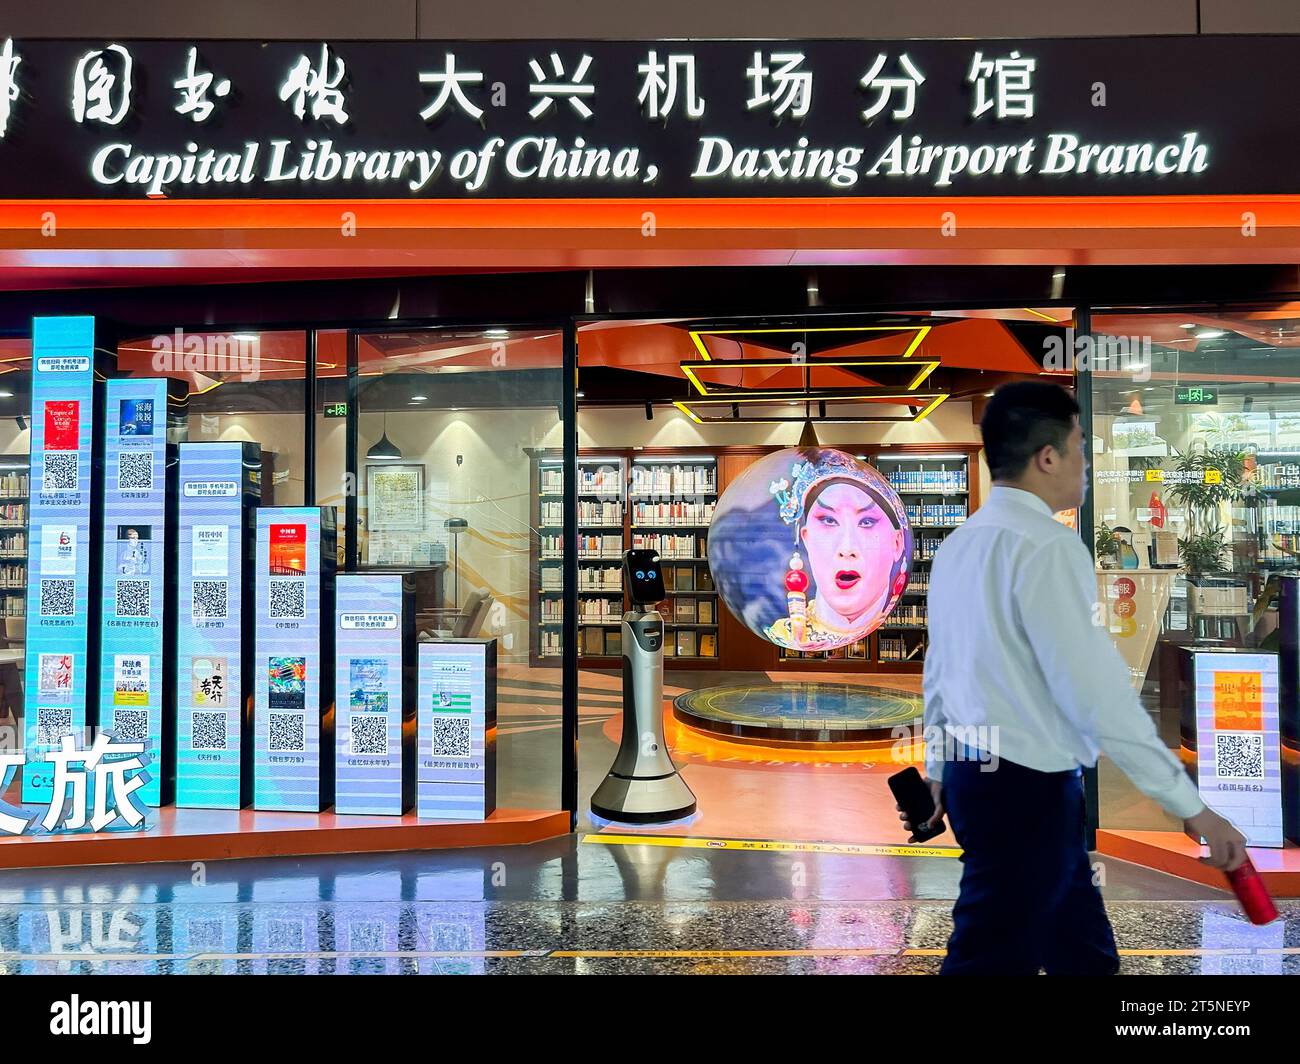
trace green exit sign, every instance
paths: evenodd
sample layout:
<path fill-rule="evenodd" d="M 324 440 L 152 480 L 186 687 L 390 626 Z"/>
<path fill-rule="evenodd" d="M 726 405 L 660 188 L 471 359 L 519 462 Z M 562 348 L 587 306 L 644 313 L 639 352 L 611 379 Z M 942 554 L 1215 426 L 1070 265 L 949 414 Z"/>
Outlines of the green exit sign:
<path fill-rule="evenodd" d="M 327 418 L 345 418 L 347 415 L 347 402 L 328 403 L 324 408 L 324 416 Z"/>
<path fill-rule="evenodd" d="M 1217 405 L 1218 399 L 1218 391 L 1212 388 L 1199 386 L 1193 387 L 1176 387 L 1175 400 L 1175 405 Z"/>

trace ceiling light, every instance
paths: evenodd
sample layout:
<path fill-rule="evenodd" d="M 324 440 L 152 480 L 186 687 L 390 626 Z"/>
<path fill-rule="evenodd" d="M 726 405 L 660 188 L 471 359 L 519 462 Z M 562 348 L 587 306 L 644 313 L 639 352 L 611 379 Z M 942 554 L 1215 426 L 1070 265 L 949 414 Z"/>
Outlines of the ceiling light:
<path fill-rule="evenodd" d="M 1223 337 L 1227 333 L 1223 330 L 1218 330 L 1208 329 L 1195 333 L 1197 339 L 1211 339 Z"/>
<path fill-rule="evenodd" d="M 399 448 L 388 439 L 386 431 L 380 440 L 369 448 L 366 453 L 367 460 L 375 461 L 394 461 L 401 460 L 403 456 Z"/>
<path fill-rule="evenodd" d="M 493 338 L 504 338 L 509 336 L 509 330 L 500 328 L 486 330 L 484 334 L 486 337 Z"/>
<path fill-rule="evenodd" d="M 411 397 L 411 401 L 416 402 L 422 401 L 426 401 L 428 397 L 424 395 L 415 395 Z"/>

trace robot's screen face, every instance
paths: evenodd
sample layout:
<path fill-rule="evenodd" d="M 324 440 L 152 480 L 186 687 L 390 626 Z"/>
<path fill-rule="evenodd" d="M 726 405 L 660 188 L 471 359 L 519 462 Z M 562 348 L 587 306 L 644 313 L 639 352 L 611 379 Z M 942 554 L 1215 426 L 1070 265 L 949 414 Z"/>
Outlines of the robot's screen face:
<path fill-rule="evenodd" d="M 632 601 L 639 605 L 652 604 L 662 601 L 666 596 L 658 551 L 646 550 L 630 550 L 625 553 L 624 560 L 626 578 Z"/>

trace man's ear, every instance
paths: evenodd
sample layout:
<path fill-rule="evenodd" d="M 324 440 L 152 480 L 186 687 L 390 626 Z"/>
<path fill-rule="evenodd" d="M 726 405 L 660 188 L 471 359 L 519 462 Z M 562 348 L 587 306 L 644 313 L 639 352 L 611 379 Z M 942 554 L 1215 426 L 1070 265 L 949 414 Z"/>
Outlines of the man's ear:
<path fill-rule="evenodd" d="M 1053 471 L 1053 467 L 1059 460 L 1059 456 L 1052 444 L 1046 444 L 1035 453 L 1032 461 L 1035 468 L 1041 472 L 1049 474 Z"/>

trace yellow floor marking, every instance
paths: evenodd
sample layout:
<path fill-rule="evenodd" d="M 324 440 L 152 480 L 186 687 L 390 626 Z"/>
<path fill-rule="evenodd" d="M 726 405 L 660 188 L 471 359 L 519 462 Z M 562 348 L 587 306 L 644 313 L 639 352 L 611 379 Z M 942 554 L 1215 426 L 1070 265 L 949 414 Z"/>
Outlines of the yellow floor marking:
<path fill-rule="evenodd" d="M 594 833 L 583 836 L 583 843 L 609 845 L 644 845 L 665 847 L 774 852 L 804 852 L 862 856 L 940 857 L 945 858 L 960 857 L 962 850 L 957 847 L 936 847 L 920 845 L 844 844 L 769 840 L 723 839 L 696 837 L 646 835 L 606 834 Z"/>

